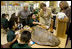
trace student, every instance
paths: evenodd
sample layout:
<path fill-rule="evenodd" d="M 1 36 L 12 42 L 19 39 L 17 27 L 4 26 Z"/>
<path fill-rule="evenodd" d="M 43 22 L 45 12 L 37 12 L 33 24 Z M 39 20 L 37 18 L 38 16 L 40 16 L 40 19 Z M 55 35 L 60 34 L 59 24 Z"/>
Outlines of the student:
<path fill-rule="evenodd" d="M 16 39 L 12 39 L 14 40 L 3 45 L 1 43 L 1 48 L 10 48 L 11 45 L 17 40 L 18 36 L 18 35 L 14 38 Z"/>
<path fill-rule="evenodd" d="M 11 16 L 10 20 L 8 21 L 16 21 L 17 24 L 18 22 L 18 18 L 15 14 L 14 12 Z"/>
<path fill-rule="evenodd" d="M 9 14 L 6 14 L 6 18 L 9 22 Z"/>
<path fill-rule="evenodd" d="M 3 29 L 7 31 L 8 25 L 8 20 L 6 18 L 6 14 L 2 14 L 1 22 Z"/>
<path fill-rule="evenodd" d="M 17 25 L 15 21 L 9 21 L 9 31 L 7 33 L 7 41 L 10 42 L 15 38 L 15 30 L 17 27 Z"/>
<path fill-rule="evenodd" d="M 16 41 L 18 41 L 18 43 L 16 43 L 11 47 L 14 48 L 32 48 L 27 44 L 29 44 L 31 37 L 31 33 L 28 31 L 24 31 L 20 34 L 22 35 L 18 37 L 20 39 Z"/>
<path fill-rule="evenodd" d="M 38 24 L 40 25 L 42 24 L 38 22 L 40 21 L 38 21 L 35 14 L 33 14 L 32 17 L 33 18 L 29 20 L 30 27 L 34 26 Z"/>

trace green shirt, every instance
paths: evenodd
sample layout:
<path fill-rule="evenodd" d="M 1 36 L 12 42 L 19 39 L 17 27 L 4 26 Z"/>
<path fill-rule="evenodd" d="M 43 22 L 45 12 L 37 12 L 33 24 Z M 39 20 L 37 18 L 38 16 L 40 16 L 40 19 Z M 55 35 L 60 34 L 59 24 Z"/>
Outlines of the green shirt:
<path fill-rule="evenodd" d="M 31 48 L 31 47 L 27 45 L 29 44 L 22 44 L 17 43 L 13 44 L 12 48 Z"/>
<path fill-rule="evenodd" d="M 15 36 L 15 31 L 11 30 L 10 29 L 7 33 L 7 41 L 10 42 L 14 39 L 16 35 Z"/>
<path fill-rule="evenodd" d="M 38 14 L 39 10 L 37 8 L 34 13 L 34 14 Z"/>
<path fill-rule="evenodd" d="M 3 26 L 3 28 L 7 28 L 8 26 L 8 20 L 5 18 L 1 18 L 1 23 Z"/>
<path fill-rule="evenodd" d="M 29 23 L 31 27 L 34 26 L 38 25 L 37 24 L 33 24 L 33 22 L 40 22 L 36 19 L 37 20 L 30 19 Z"/>

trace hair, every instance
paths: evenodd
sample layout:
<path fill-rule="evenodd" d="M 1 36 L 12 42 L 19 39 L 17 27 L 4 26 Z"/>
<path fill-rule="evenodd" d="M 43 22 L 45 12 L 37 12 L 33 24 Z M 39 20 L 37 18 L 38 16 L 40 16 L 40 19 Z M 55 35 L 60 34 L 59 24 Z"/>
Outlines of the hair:
<path fill-rule="evenodd" d="M 14 12 L 11 16 L 10 20 L 9 21 L 9 29 L 13 29 L 13 26 L 15 26 L 15 22 L 18 23 L 17 19 L 18 21 L 18 18 L 13 15 L 15 14 Z"/>
<path fill-rule="evenodd" d="M 21 34 L 21 38 L 19 39 L 23 42 L 28 43 L 31 38 L 31 33 L 28 31 L 23 31 Z"/>
<path fill-rule="evenodd" d="M 13 21 L 11 22 L 16 21 L 14 22 L 18 23 L 18 17 L 14 15 L 16 14 L 14 12 L 11 16 L 10 21 Z"/>
<path fill-rule="evenodd" d="M 6 13 L 2 14 L 2 18 L 5 18 L 6 14 L 4 14 Z"/>
<path fill-rule="evenodd" d="M 34 16 L 32 15 L 38 16 L 36 14 L 31 15 Z"/>
<path fill-rule="evenodd" d="M 63 5 L 63 9 L 67 9 L 69 6 L 67 2 L 68 1 L 62 1 L 59 3 Z"/>
<path fill-rule="evenodd" d="M 8 16 L 9 16 L 9 14 L 5 14 Z"/>
<path fill-rule="evenodd" d="M 33 12 L 32 14 L 31 12 L 30 16 L 29 14 L 27 19 L 29 22 L 31 18 L 32 19 Z"/>
<path fill-rule="evenodd" d="M 23 8 L 25 11 L 25 7 L 28 7 L 30 5 L 27 3 L 25 3 Z"/>
<path fill-rule="evenodd" d="M 13 26 L 15 26 L 15 21 L 9 21 L 9 29 L 13 29 Z"/>
<path fill-rule="evenodd" d="M 52 13 L 56 14 L 54 13 L 56 13 L 56 8 L 54 6 L 52 9 Z"/>
<path fill-rule="evenodd" d="M 40 6 L 40 8 L 46 7 L 46 4 L 45 3 L 41 3 Z"/>
<path fill-rule="evenodd" d="M 14 12 L 11 16 L 11 18 L 14 18 L 15 17 L 15 13 Z"/>
<path fill-rule="evenodd" d="M 15 16 L 15 13 L 14 13 L 10 16 Z"/>

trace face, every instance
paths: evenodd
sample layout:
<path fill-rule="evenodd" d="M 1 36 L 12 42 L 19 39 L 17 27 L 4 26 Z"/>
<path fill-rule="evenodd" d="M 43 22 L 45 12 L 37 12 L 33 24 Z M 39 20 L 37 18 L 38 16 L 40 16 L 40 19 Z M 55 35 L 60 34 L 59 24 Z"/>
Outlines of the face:
<path fill-rule="evenodd" d="M 35 19 L 37 17 L 34 15 L 32 15 L 32 18 Z"/>
<path fill-rule="evenodd" d="M 28 6 L 25 6 L 24 9 L 26 12 L 28 10 Z"/>
<path fill-rule="evenodd" d="M 63 6 L 61 2 L 59 5 L 62 10 Z"/>
<path fill-rule="evenodd" d="M 6 15 L 6 19 L 8 19 L 8 17 L 10 16 Z"/>
<path fill-rule="evenodd" d="M 15 21 L 15 25 L 13 27 L 14 31 L 17 27 L 17 25 Z"/>
<path fill-rule="evenodd" d="M 45 11 L 46 9 L 46 7 L 41 8 Z"/>

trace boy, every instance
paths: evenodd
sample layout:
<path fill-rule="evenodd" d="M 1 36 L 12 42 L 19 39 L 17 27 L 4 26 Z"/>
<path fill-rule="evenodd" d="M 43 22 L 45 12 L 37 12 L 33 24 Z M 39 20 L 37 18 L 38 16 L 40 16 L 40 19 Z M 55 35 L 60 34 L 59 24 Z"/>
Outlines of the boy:
<path fill-rule="evenodd" d="M 11 45 L 17 40 L 18 36 L 19 35 L 17 35 L 14 40 L 3 45 L 1 43 L 1 48 L 10 48 Z"/>
<path fill-rule="evenodd" d="M 18 41 L 17 39 L 18 43 L 16 43 L 11 47 L 14 48 L 32 48 L 27 44 L 29 44 L 31 37 L 31 33 L 28 31 L 23 31 L 20 35 Z"/>
<path fill-rule="evenodd" d="M 3 29 L 7 31 L 8 25 L 8 20 L 6 18 L 6 14 L 2 14 L 1 22 Z"/>
<path fill-rule="evenodd" d="M 38 22 L 40 21 L 38 21 L 35 14 L 32 14 L 32 17 L 29 21 L 29 23 L 30 27 L 34 26 L 38 24 L 40 25 L 42 24 Z"/>
<path fill-rule="evenodd" d="M 15 30 L 17 27 L 17 25 L 15 21 L 10 21 L 9 24 L 9 31 L 7 33 L 7 41 L 10 42 L 15 38 Z"/>
<path fill-rule="evenodd" d="M 6 14 L 6 18 L 9 22 L 9 14 Z"/>

